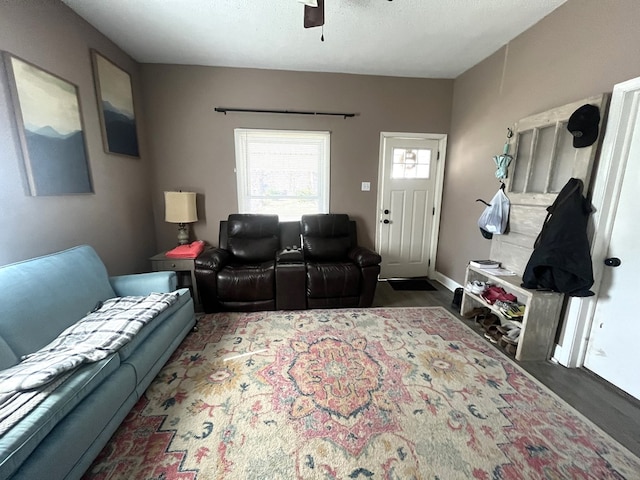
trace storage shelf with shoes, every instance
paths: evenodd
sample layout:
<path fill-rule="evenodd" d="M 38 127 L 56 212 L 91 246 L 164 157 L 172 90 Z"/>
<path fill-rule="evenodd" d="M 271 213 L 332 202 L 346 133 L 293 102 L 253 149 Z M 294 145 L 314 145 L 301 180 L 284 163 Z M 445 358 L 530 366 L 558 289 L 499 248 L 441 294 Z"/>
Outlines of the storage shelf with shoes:
<path fill-rule="evenodd" d="M 528 290 L 520 286 L 522 279 L 518 276 L 503 276 L 491 275 L 487 270 L 469 265 L 466 270 L 465 287 L 462 298 L 460 313 L 465 317 L 476 308 L 486 307 L 502 319 L 502 327 L 519 327 L 519 334 L 517 340 L 505 341 L 503 346 L 508 353 L 514 354 L 516 359 L 522 361 L 546 360 L 550 357 L 563 303 L 564 294 L 547 291 Z M 512 304 L 508 311 L 503 311 L 507 302 Z M 507 295 L 500 295 L 501 290 Z M 494 286 L 493 293 L 489 292 Z"/>

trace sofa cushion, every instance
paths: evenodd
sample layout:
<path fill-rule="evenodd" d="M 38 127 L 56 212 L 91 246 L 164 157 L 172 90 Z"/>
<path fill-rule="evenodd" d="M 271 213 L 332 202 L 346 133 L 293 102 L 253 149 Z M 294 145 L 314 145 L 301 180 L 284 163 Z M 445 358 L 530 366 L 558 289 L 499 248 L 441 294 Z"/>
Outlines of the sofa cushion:
<path fill-rule="evenodd" d="M 349 262 L 333 263 L 307 263 L 307 296 L 313 298 L 352 297 L 358 297 L 360 294 L 360 270 L 358 266 Z"/>
<path fill-rule="evenodd" d="M 157 330 L 162 327 L 169 320 L 177 325 L 174 326 L 177 332 L 182 329 L 185 322 L 173 318 L 179 310 L 183 308 L 192 299 L 188 289 L 180 289 L 178 300 L 141 329 L 132 340 L 121 348 L 118 352 L 121 362 L 127 362 L 132 363 L 129 359 L 139 351 L 141 347 L 148 347 L 147 343 L 153 343 L 159 340 L 164 341 L 168 343 L 167 334 L 155 337 L 149 338 Z M 155 358 L 151 358 L 142 364 L 138 364 L 134 360 L 133 365 L 136 372 L 137 376 L 144 376 L 146 372 L 157 358 L 159 354 L 156 350 Z M 186 310 L 193 318 L 193 307 L 191 306 Z M 174 338 L 176 335 L 168 335 L 169 339 Z M 163 344 L 162 349 L 167 347 Z"/>
<path fill-rule="evenodd" d="M 7 343 L 0 336 L 0 371 L 14 365 L 19 362 L 19 358 Z"/>
<path fill-rule="evenodd" d="M 274 259 L 276 251 L 280 248 L 279 228 L 278 215 L 239 214 L 233 214 L 228 217 L 227 230 L 227 248 L 237 259 L 243 262 L 261 262 Z"/>
<path fill-rule="evenodd" d="M 270 261 L 255 265 L 229 265 L 217 274 L 217 296 L 220 301 L 235 302 L 248 302 L 275 299 L 275 261 Z"/>
<path fill-rule="evenodd" d="M 342 260 L 346 259 L 348 252 L 351 247 L 352 241 L 350 235 L 350 223 L 348 215 L 342 214 L 320 214 L 318 215 L 303 215 L 301 221 L 304 256 L 309 259 L 324 260 Z"/>
<path fill-rule="evenodd" d="M 131 366 L 121 364 L 117 371 L 113 373 L 97 388 L 92 391 L 77 407 L 61 420 L 13 475 L 10 480 L 35 479 L 80 479 L 104 447 L 139 398 L 136 391 L 129 393 L 135 375 Z"/>
<path fill-rule="evenodd" d="M 115 296 L 105 267 L 95 251 L 90 246 L 80 246 L 61 252 L 0 267 L 0 335 L 18 357 L 37 351 L 57 337 L 59 333 L 83 317 L 99 303 Z M 0 368 L 6 368 L 12 365 L 0 364 Z M 4 353 L 0 357 L 5 360 Z"/>
<path fill-rule="evenodd" d="M 31 412 L 15 425 L 0 438 L 0 478 L 6 478 L 18 468 L 55 426 L 60 421 L 112 373 L 118 369 L 120 363 L 119 356 L 115 354 L 101 361 L 83 365 Z M 135 378 L 132 371 L 130 386 L 132 392 L 135 388 Z"/>
<path fill-rule="evenodd" d="M 154 332 L 151 338 L 140 346 L 133 354 L 124 361 L 122 365 L 130 365 L 136 370 L 136 390 L 141 397 L 147 388 L 167 362 L 176 349 L 192 329 L 196 322 L 193 313 L 193 304 L 187 304 L 174 314 L 170 320 L 162 323 Z"/>

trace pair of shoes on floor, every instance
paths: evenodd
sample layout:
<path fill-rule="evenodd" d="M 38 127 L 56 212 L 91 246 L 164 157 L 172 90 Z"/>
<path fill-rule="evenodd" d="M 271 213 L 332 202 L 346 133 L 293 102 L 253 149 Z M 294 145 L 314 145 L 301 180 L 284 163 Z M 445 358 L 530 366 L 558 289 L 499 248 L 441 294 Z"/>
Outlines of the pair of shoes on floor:
<path fill-rule="evenodd" d="M 489 288 L 491 284 L 487 282 L 482 282 L 477 280 L 473 280 L 475 281 L 468 282 L 465 289 L 466 291 L 477 295 L 481 295 L 484 292 Z"/>
<path fill-rule="evenodd" d="M 505 291 L 502 287 L 494 286 L 490 286 L 479 296 L 489 304 L 492 305 L 497 301 L 508 302 L 517 302 L 517 297 L 514 295 Z"/>

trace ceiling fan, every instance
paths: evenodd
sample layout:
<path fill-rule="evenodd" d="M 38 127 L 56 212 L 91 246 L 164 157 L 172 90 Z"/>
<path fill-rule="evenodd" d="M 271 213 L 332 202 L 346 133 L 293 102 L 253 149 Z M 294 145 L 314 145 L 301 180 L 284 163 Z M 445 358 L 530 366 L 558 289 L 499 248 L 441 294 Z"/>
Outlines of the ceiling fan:
<path fill-rule="evenodd" d="M 324 0 L 298 0 L 299 2 L 304 4 L 304 28 L 318 27 L 319 26 L 323 27 L 325 22 L 324 13 Z M 324 36 L 322 32 L 321 41 L 324 41 Z"/>
<path fill-rule="evenodd" d="M 297 0 L 304 4 L 304 28 L 308 28 L 322 26 L 324 25 L 324 0 Z M 324 41 L 324 36 L 322 32 L 321 41 Z"/>

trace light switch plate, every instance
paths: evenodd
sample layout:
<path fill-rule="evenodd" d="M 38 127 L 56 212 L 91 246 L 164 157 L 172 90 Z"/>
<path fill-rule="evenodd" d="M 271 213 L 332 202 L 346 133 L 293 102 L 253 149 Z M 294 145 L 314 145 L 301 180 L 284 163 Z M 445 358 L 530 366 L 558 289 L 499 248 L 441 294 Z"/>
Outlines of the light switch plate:
<path fill-rule="evenodd" d="M 371 188 L 370 183 L 371 182 L 362 182 L 361 185 L 361 191 L 370 191 Z"/>

